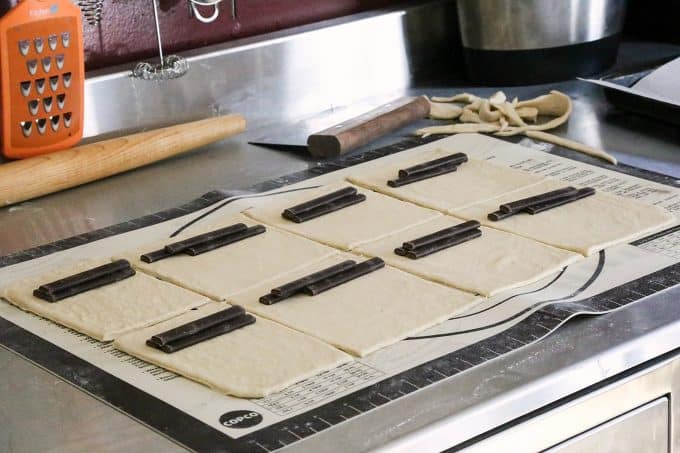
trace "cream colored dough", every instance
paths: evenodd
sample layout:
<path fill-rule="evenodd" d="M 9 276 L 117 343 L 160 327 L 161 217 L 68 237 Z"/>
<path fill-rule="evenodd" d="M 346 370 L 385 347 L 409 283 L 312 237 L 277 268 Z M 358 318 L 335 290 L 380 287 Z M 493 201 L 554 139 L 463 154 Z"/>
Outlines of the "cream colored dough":
<path fill-rule="evenodd" d="M 268 226 L 266 232 L 197 256 L 190 256 L 182 254 L 152 263 L 145 263 L 140 260 L 141 254 L 157 250 L 170 243 L 205 232 L 242 222 L 251 227 L 258 223 L 240 214 L 224 219 L 218 224 L 191 230 L 181 236 L 160 241 L 124 255 L 134 266 L 161 279 L 169 281 L 217 300 L 223 300 L 229 295 L 245 290 L 254 285 L 331 256 L 338 251 L 329 247 Z"/>
<path fill-rule="evenodd" d="M 109 341 L 128 331 L 157 323 L 209 302 L 207 298 L 139 272 L 133 277 L 67 298 L 54 303 L 47 302 L 32 295 L 33 290 L 39 286 L 102 264 L 102 262 L 87 261 L 73 267 L 20 281 L 8 287 L 3 295 L 9 301 L 20 308 L 46 318 L 101 341 Z"/>
<path fill-rule="evenodd" d="M 498 210 L 500 204 L 536 195 L 569 185 L 567 183 L 556 181 L 549 181 L 542 184 L 509 194 L 469 207 L 461 212 L 459 216 L 469 219 L 476 219 L 485 224 L 494 228 L 510 232 L 551 245 L 580 253 L 587 256 L 616 244 L 632 241 L 650 234 L 674 223 L 674 217 L 662 208 L 644 204 L 630 199 L 598 192 L 594 195 L 535 215 L 521 214 L 495 222 L 489 221 L 487 217 L 488 213 Z"/>
<path fill-rule="evenodd" d="M 279 324 L 260 318 L 253 324 L 170 354 L 165 353 L 145 345 L 146 340 L 156 334 L 227 308 L 227 304 L 212 303 L 160 324 L 124 335 L 116 339 L 115 347 L 129 354 L 203 384 L 223 393 L 243 398 L 259 398 L 281 390 L 297 382 L 353 360 L 350 356 L 314 338 L 292 330 Z"/>
<path fill-rule="evenodd" d="M 281 228 L 320 242 L 345 250 L 350 250 L 363 243 L 377 239 L 440 216 L 440 213 L 392 198 L 366 189 L 358 188 L 359 193 L 365 194 L 367 198 L 365 201 L 299 224 L 283 218 L 281 214 L 284 209 L 351 185 L 345 182 L 338 182 L 318 189 L 292 194 L 267 201 L 248 210 L 244 213 L 261 222 Z"/>
<path fill-rule="evenodd" d="M 230 298 L 230 302 L 242 305 L 252 312 L 318 338 L 354 355 L 364 356 L 441 322 L 480 300 L 473 295 L 430 282 L 388 266 L 358 278 L 315 296 L 297 295 L 273 305 L 259 304 L 259 298 L 269 292 L 273 286 L 283 284 L 352 257 L 336 257 L 297 273 L 293 278 L 279 279 L 273 284 L 265 285 Z M 363 259 L 354 257 L 358 262 Z"/>
<path fill-rule="evenodd" d="M 448 285 L 463 290 L 487 296 L 491 296 L 503 291 L 529 284 L 555 273 L 567 265 L 581 258 L 578 254 L 546 245 L 517 235 L 482 227 L 482 236 L 465 243 L 438 252 L 416 260 L 396 255 L 393 250 L 406 241 L 414 239 L 463 222 L 463 220 L 446 216 L 359 247 L 357 252 L 372 256 L 380 256 L 390 265 L 430 280 Z"/>
<path fill-rule="evenodd" d="M 391 162 L 383 166 L 374 166 L 364 169 L 358 168 L 347 177 L 351 182 L 391 196 L 437 210 L 454 213 L 468 206 L 500 195 L 504 193 L 539 183 L 546 179 L 529 173 L 481 160 L 471 159 L 458 167 L 457 171 L 395 188 L 389 187 L 386 182 L 398 177 L 398 170 L 458 152 L 460 150 L 446 149 L 434 149 L 421 153 L 416 157 Z"/>

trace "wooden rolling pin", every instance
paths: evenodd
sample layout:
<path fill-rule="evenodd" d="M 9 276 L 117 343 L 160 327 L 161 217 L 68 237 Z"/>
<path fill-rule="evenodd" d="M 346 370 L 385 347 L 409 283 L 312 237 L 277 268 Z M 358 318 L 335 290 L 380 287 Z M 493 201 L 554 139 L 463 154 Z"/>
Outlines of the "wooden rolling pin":
<path fill-rule="evenodd" d="M 135 134 L 76 147 L 66 150 L 0 164 L 0 206 L 5 206 L 83 184 L 162 160 L 243 132 L 246 127 L 246 121 L 241 115 L 232 114 L 173 126 Z"/>

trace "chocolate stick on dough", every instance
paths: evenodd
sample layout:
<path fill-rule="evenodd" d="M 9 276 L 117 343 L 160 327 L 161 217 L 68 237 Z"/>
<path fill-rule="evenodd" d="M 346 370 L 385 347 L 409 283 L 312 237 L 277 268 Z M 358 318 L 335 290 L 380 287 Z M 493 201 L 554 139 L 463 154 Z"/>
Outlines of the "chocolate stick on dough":
<path fill-rule="evenodd" d="M 455 164 L 445 164 L 445 165 L 408 176 L 392 180 L 387 180 L 387 185 L 394 188 L 409 184 L 431 178 L 456 171 L 458 166 Z"/>
<path fill-rule="evenodd" d="M 403 178 L 428 171 L 446 165 L 459 165 L 467 161 L 468 159 L 467 155 L 463 153 L 456 153 L 451 155 L 436 159 L 406 168 L 398 171 L 399 178 Z"/>
<path fill-rule="evenodd" d="M 172 353 L 224 334 L 226 334 L 254 323 L 256 320 L 252 315 L 244 314 L 237 317 L 213 326 L 189 336 L 181 338 L 175 341 L 159 346 L 147 339 L 147 345 L 163 351 L 167 353 Z"/>
<path fill-rule="evenodd" d="M 347 187 L 316 198 L 284 210 L 282 214 L 284 218 L 295 217 L 303 213 L 343 198 L 357 194 L 357 189 L 352 187 Z"/>
<path fill-rule="evenodd" d="M 596 190 L 593 188 L 587 187 L 578 190 L 576 194 L 534 205 L 527 208 L 524 211 L 532 215 L 564 205 L 595 194 Z"/>
<path fill-rule="evenodd" d="M 402 248 L 405 250 L 411 250 L 454 236 L 461 234 L 480 227 L 480 223 L 475 220 L 470 220 L 454 226 L 447 228 L 438 231 L 421 237 L 416 239 L 404 242 Z"/>
<path fill-rule="evenodd" d="M 127 267 L 116 269 L 108 273 L 103 273 L 99 269 L 96 274 L 89 274 L 89 277 L 96 276 L 83 280 L 79 280 L 78 283 L 67 286 L 61 286 L 56 291 L 52 286 L 52 292 L 48 292 L 45 287 L 50 287 L 50 284 L 42 286 L 32 292 L 34 296 L 49 302 L 56 302 L 75 295 L 129 278 L 136 274 L 134 269 L 125 260 L 121 260 L 127 263 Z M 79 277 L 81 274 L 77 274 L 75 277 Z"/>
<path fill-rule="evenodd" d="M 344 197 L 301 213 L 297 215 L 283 215 L 288 219 L 296 223 L 302 223 L 324 215 L 328 214 L 364 201 L 366 200 L 366 196 L 363 194 L 357 194 Z"/>
<path fill-rule="evenodd" d="M 181 241 L 166 245 L 164 248 L 168 253 L 177 254 L 191 247 L 204 243 L 214 241 L 221 238 L 246 231 L 248 227 L 242 223 L 238 223 L 233 225 L 199 235 L 191 237 Z"/>
<path fill-rule="evenodd" d="M 220 311 L 161 333 L 152 336 L 149 341 L 158 346 L 162 346 L 166 344 L 195 334 L 201 331 L 230 320 L 245 314 L 245 310 L 240 306 L 236 305 Z"/>
<path fill-rule="evenodd" d="M 460 234 L 458 235 L 445 238 L 437 242 L 431 243 L 412 250 L 405 250 L 402 256 L 412 259 L 418 259 L 448 248 L 464 243 L 481 236 L 482 232 L 478 229 L 474 229 Z"/>
<path fill-rule="evenodd" d="M 574 195 L 579 191 L 575 188 L 571 186 L 555 190 L 507 203 L 501 204 L 499 210 L 505 213 L 514 213 L 519 212 L 526 208 L 542 203 L 548 202 L 556 199 Z"/>
<path fill-rule="evenodd" d="M 307 294 L 313 296 L 355 279 L 369 273 L 373 272 L 382 268 L 385 266 L 385 262 L 381 259 L 376 257 L 363 262 L 346 271 L 311 284 L 305 287 L 302 291 Z"/>
<path fill-rule="evenodd" d="M 127 260 L 121 259 L 73 275 L 57 280 L 53 282 L 41 285 L 38 289 L 43 292 L 52 294 L 63 290 L 69 287 L 75 286 L 90 280 L 93 280 L 103 276 L 111 274 L 125 269 L 130 268 L 130 264 Z"/>
<path fill-rule="evenodd" d="M 306 286 L 310 284 L 332 276 L 354 267 L 357 263 L 353 260 L 347 260 L 340 263 L 298 279 L 286 284 L 272 289 L 271 293 L 278 296 L 289 296 L 299 291 Z"/>
<path fill-rule="evenodd" d="M 262 225 L 255 225 L 241 232 L 221 237 L 208 242 L 201 243 L 187 248 L 184 251 L 187 255 L 194 256 L 237 242 L 262 233 L 266 232 L 266 228 Z"/>

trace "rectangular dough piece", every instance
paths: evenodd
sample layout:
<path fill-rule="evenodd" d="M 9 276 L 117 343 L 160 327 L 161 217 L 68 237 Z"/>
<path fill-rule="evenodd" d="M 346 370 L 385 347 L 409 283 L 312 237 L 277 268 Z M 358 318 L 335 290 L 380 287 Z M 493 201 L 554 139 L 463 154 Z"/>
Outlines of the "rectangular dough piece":
<path fill-rule="evenodd" d="M 350 250 L 363 243 L 377 239 L 440 216 L 438 212 L 380 194 L 366 189 L 358 188 L 359 193 L 366 195 L 366 200 L 362 202 L 302 223 L 296 223 L 282 217 L 282 211 L 287 208 L 352 185 L 345 182 L 338 182 L 317 189 L 293 193 L 285 197 L 281 196 L 251 208 L 243 213 L 257 220 L 344 250 Z"/>
<path fill-rule="evenodd" d="M 545 178 L 498 164 L 472 158 L 459 166 L 455 172 L 442 175 L 394 188 L 387 185 L 387 181 L 398 178 L 398 170 L 459 152 L 465 152 L 464 149 L 426 149 L 421 154 L 397 161 L 392 160 L 386 165 L 368 165 L 364 168 L 359 167 L 348 176 L 348 180 L 358 185 L 404 200 L 426 207 L 454 214 L 467 206 L 493 198 L 505 193 L 533 185 L 545 180 Z"/>
<path fill-rule="evenodd" d="M 86 270 L 104 264 L 100 261 L 86 261 L 75 266 L 19 281 L 7 287 L 3 295 L 8 301 L 22 309 L 36 314 L 101 341 L 109 341 L 128 331 L 157 323 L 209 302 L 207 298 L 182 288 L 138 272 L 132 277 L 51 303 L 35 297 L 32 293 L 39 286 Z"/>
<path fill-rule="evenodd" d="M 660 207 L 646 204 L 627 198 L 598 192 L 594 195 L 556 208 L 533 215 L 523 213 L 495 222 L 488 220 L 487 215 L 499 209 L 500 204 L 536 195 L 567 186 L 568 182 L 548 181 L 542 184 L 509 194 L 469 207 L 461 212 L 461 217 L 468 219 L 475 219 L 488 226 L 522 236 L 588 256 L 613 245 L 632 241 L 676 223 L 673 215 Z"/>
<path fill-rule="evenodd" d="M 146 263 L 140 260 L 140 255 L 162 248 L 166 245 L 203 233 L 239 223 L 251 226 L 258 224 L 244 215 L 238 214 L 206 227 L 191 229 L 176 237 L 164 239 L 123 255 L 133 266 L 159 278 L 192 290 L 216 300 L 223 300 L 231 295 L 247 289 L 252 286 L 321 260 L 338 253 L 335 249 L 301 237 L 270 227 L 263 233 L 196 256 L 181 254 L 151 263 Z"/>
<path fill-rule="evenodd" d="M 318 338 L 356 356 L 364 356 L 439 323 L 469 307 L 481 299 L 472 294 L 463 292 L 430 282 L 388 266 L 314 296 L 297 295 L 273 305 L 260 304 L 259 298 L 276 286 L 320 270 L 348 259 L 353 259 L 360 263 L 363 258 L 346 255 L 330 259 L 289 276 L 232 297 L 230 302 L 244 306 L 247 310 Z"/>
<path fill-rule="evenodd" d="M 550 246 L 516 235 L 489 228 L 481 227 L 483 236 L 415 260 L 394 254 L 394 249 L 406 242 L 464 222 L 454 217 L 445 216 L 373 242 L 357 247 L 356 252 L 371 256 L 379 256 L 392 266 L 433 281 L 445 284 L 452 287 L 490 297 L 500 292 L 532 283 L 550 275 L 582 257 L 577 254 Z"/>
<path fill-rule="evenodd" d="M 353 360 L 350 356 L 310 336 L 297 332 L 279 324 L 257 317 L 255 323 L 175 352 L 168 354 L 146 345 L 146 340 L 152 336 L 227 308 L 227 304 L 213 302 L 157 325 L 129 333 L 116 339 L 114 346 L 129 354 L 203 384 L 222 393 L 245 398 L 259 398 L 282 390 L 295 383 Z"/>

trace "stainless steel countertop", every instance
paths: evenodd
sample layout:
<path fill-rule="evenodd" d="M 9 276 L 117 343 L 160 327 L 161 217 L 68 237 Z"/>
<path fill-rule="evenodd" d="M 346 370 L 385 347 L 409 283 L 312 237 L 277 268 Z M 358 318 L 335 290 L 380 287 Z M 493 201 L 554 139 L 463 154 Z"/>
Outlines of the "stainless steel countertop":
<path fill-rule="evenodd" d="M 258 95 L 246 84 L 243 92 L 233 91 L 218 107 L 228 105 L 228 111 L 252 112 L 248 133 L 148 167 L 0 210 L 0 256 L 172 207 L 217 188 L 236 189 L 307 168 L 314 160 L 302 154 L 274 151 L 246 144 L 273 125 L 290 124 L 297 116 L 273 101 L 273 109 Z M 362 444 L 366 447 L 393 440 L 392 436 L 422 428 L 423 423 L 430 424 L 432 416 L 443 417 L 466 408 L 467 418 L 459 418 L 460 435 L 474 434 L 471 423 L 505 397 L 521 395 L 525 400 L 552 402 L 570 386 L 549 390 L 544 381 L 559 382 L 559 377 L 578 376 L 577 386 L 586 387 L 616 371 L 640 363 L 678 346 L 667 338 L 680 333 L 680 310 L 668 303 L 679 294 L 674 292 L 597 319 L 571 323 L 546 340 L 486 364 L 400 402 L 401 411 L 390 412 L 401 429 L 391 433 L 372 433 L 354 422 L 343 429 L 347 436 L 372 436 Z M 0 349 L 0 451 L 118 450 L 122 448 L 152 451 L 180 449 L 168 440 L 6 350 Z M 678 128 L 618 111 L 606 102 L 600 89 L 576 80 L 549 85 L 506 89 L 507 95 L 526 98 L 559 88 L 574 99 L 574 111 L 568 125 L 556 130 L 558 134 L 609 150 L 622 162 L 680 178 L 680 135 Z M 496 89 L 464 86 L 453 72 L 423 81 L 415 77 L 412 70 L 402 87 L 390 86 L 378 94 L 386 98 L 401 94 L 443 95 L 463 91 L 486 94 Z M 680 53 L 680 47 L 643 43 L 624 43 L 620 53 L 620 64 L 629 66 Z M 419 420 L 419 404 L 431 397 L 439 400 L 435 414 Z M 270 90 L 288 79 L 269 74 L 257 80 Z M 517 402 L 506 406 L 506 419 L 522 415 L 528 406 Z M 325 439 L 316 435 L 303 449 L 312 449 Z M 482 385 L 474 381 L 503 375 L 507 378 Z M 141 127 L 161 121 L 153 118 L 135 120 Z M 397 141 L 408 131 L 401 131 L 381 142 Z M 336 445 L 349 448 L 358 446 L 347 438 Z M 195 109 L 187 115 L 201 115 Z M 263 65 L 253 77 L 268 67 Z M 329 105 L 322 99 L 318 105 Z"/>

